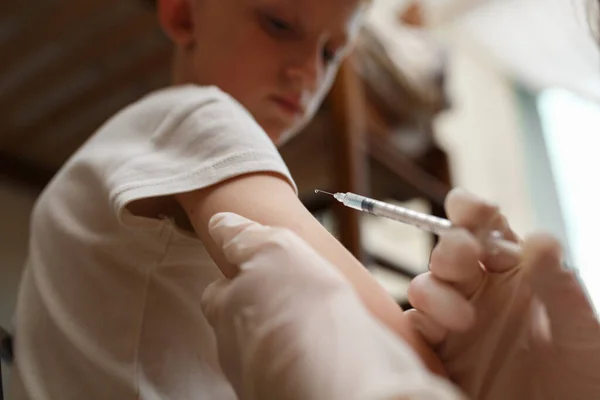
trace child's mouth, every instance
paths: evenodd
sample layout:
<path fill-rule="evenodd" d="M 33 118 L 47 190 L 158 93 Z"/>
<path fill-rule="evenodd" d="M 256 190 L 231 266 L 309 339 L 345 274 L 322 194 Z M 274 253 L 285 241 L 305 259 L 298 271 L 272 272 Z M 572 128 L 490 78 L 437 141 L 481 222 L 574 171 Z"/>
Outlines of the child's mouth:
<path fill-rule="evenodd" d="M 304 113 L 303 108 L 297 100 L 280 96 L 273 96 L 272 98 L 277 105 L 286 113 L 295 117 L 300 116 Z"/>

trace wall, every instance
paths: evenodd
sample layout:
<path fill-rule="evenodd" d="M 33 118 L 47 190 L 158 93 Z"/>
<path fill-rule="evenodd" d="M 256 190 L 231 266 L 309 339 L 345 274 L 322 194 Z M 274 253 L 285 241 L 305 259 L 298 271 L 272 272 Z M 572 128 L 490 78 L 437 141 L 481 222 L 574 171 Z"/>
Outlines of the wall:
<path fill-rule="evenodd" d="M 437 33 L 451 51 L 448 81 L 448 89 L 453 103 L 451 110 L 439 118 L 436 125 L 438 141 L 450 153 L 454 183 L 499 205 L 511 222 L 515 230 L 520 233 L 527 233 L 535 227 L 532 215 L 532 197 L 527 179 L 525 159 L 526 155 L 523 138 L 523 130 L 513 81 L 481 52 L 456 30 L 449 28 Z"/>

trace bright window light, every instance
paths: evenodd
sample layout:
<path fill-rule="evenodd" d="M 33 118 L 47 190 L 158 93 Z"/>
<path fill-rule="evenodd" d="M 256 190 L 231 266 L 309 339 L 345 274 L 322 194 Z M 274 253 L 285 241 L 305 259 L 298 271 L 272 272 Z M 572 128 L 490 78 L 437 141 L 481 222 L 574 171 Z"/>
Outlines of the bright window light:
<path fill-rule="evenodd" d="M 558 89 L 551 89 L 541 93 L 538 98 L 538 108 L 553 174 L 556 181 L 558 196 L 561 206 L 574 266 L 578 269 L 597 310 L 600 310 L 600 176 L 600 104 L 577 96 L 570 92 Z"/>

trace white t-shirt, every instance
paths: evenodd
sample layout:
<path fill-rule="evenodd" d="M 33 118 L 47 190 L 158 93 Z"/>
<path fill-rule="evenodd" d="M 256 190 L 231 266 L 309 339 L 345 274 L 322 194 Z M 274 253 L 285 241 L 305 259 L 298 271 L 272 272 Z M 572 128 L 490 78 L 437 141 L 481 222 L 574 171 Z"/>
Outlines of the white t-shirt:
<path fill-rule="evenodd" d="M 129 106 L 107 122 L 67 163 L 40 197 L 33 212 L 29 255 L 20 290 L 15 323 L 16 362 L 13 374 L 13 400 L 29 399 L 94 400 L 235 399 L 235 394 L 219 369 L 214 336 L 200 309 L 200 298 L 207 285 L 222 276 L 198 239 L 192 234 L 178 228 L 170 218 L 156 219 L 135 216 L 126 209 L 127 203 L 143 198 L 163 196 L 203 188 L 238 175 L 259 171 L 279 172 L 295 187 L 288 170 L 271 140 L 242 106 L 217 88 L 187 85 L 158 91 Z"/>

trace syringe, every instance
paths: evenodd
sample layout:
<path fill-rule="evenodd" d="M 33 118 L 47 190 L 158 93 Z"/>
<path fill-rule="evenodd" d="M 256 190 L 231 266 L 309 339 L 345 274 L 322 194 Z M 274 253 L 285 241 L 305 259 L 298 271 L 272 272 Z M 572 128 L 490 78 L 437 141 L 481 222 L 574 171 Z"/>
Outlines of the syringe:
<path fill-rule="evenodd" d="M 354 209 L 401 222 L 438 235 L 450 232 L 456 228 L 449 220 L 430 215 L 373 199 L 353 193 L 331 193 L 315 189 L 315 193 L 322 193 L 330 195 L 346 206 Z M 480 238 L 488 253 L 494 254 L 499 252 L 504 253 L 516 258 L 520 258 L 521 254 L 521 248 L 518 244 L 504 240 L 501 232 L 497 231 L 486 232 L 483 238 Z"/>

